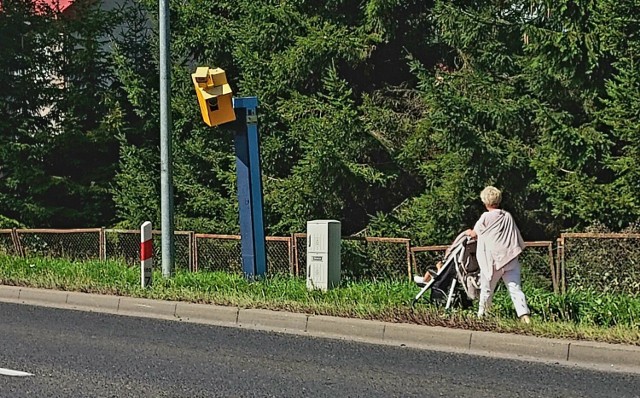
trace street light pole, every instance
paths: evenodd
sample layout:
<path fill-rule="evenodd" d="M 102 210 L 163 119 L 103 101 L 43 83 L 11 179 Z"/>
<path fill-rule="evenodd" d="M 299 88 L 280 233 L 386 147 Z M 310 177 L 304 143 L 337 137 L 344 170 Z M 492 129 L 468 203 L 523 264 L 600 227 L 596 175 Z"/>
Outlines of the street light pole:
<path fill-rule="evenodd" d="M 159 34 L 160 56 L 160 145 L 161 167 L 161 241 L 162 263 L 162 275 L 166 278 L 170 277 L 173 269 L 174 261 L 174 241 L 173 198 L 172 165 L 171 121 L 170 94 L 170 48 L 169 41 L 170 37 L 169 20 L 169 0 L 159 0 Z"/>

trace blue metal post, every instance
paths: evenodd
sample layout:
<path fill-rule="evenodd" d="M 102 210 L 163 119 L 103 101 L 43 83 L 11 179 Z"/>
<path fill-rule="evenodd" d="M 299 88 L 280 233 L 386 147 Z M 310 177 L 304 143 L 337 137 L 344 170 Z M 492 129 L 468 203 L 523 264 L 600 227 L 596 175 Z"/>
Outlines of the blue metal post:
<path fill-rule="evenodd" d="M 256 97 L 233 98 L 233 105 L 238 118 L 239 124 L 235 137 L 238 195 L 239 205 L 243 270 L 247 278 L 251 279 L 256 276 L 264 276 L 266 272 L 266 256 L 263 214 L 263 202 L 257 119 L 257 110 L 258 102 Z"/>
<path fill-rule="evenodd" d="M 251 206 L 250 181 L 248 146 L 247 134 L 246 130 L 238 129 L 235 136 L 236 167 L 239 211 L 241 239 L 241 250 L 243 271 L 246 276 L 250 278 L 255 274 L 255 252 L 253 232 L 253 224 Z"/>

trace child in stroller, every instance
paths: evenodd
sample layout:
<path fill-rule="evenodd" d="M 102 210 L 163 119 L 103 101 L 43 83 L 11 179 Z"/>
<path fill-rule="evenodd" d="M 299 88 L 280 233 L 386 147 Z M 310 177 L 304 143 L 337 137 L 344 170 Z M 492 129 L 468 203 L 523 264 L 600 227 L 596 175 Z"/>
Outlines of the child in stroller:
<path fill-rule="evenodd" d="M 471 305 L 471 301 L 479 297 L 479 285 L 480 270 L 475 256 L 476 246 L 476 240 L 469 237 L 466 233 L 462 231 L 456 238 L 446 251 L 443 261 L 437 263 L 435 269 L 428 269 L 424 276 L 414 276 L 414 281 L 422 288 L 412 301 L 412 307 L 422 296 L 427 290 L 431 289 L 431 293 L 429 298 L 432 303 L 439 305 L 445 304 L 446 310 L 455 302 L 459 302 L 465 309 Z"/>

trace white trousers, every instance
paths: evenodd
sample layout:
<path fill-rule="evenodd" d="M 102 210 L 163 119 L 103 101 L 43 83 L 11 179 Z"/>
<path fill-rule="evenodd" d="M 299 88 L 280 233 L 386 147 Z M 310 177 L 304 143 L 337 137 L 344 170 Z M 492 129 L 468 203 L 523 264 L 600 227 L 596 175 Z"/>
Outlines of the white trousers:
<path fill-rule="evenodd" d="M 499 270 L 494 270 L 490 281 L 481 272 L 480 283 L 480 295 L 479 302 L 478 317 L 482 317 L 490 308 L 495 289 L 501 278 L 507 286 L 509 292 L 518 317 L 529 314 L 530 313 L 525 296 L 521 288 L 521 268 L 518 259 L 516 258 Z"/>

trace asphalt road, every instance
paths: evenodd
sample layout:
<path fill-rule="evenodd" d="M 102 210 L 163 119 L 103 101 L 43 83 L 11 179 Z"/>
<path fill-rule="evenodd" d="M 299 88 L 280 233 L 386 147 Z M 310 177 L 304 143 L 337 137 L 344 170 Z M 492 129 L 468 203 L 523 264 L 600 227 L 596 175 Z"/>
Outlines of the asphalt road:
<path fill-rule="evenodd" d="M 359 343 L 212 326 L 12 304 L 0 303 L 0 368 L 29 372 L 34 376 L 20 377 L 0 376 L 0 397 L 363 397 L 640 397 L 640 375 L 599 372 L 562 366 Z"/>

